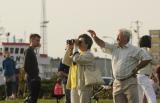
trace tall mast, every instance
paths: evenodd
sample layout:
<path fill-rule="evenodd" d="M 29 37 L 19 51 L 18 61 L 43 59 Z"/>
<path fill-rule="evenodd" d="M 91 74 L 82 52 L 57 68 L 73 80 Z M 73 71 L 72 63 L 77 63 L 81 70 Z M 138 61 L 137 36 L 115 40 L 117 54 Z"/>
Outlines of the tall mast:
<path fill-rule="evenodd" d="M 135 21 L 136 27 L 136 32 L 137 30 L 136 34 L 137 32 L 137 38 L 139 42 L 140 36 L 140 30 L 139 32 L 140 28 L 140 21 L 136 20 L 138 21 Z"/>
<path fill-rule="evenodd" d="M 42 12 L 41 23 L 41 27 L 40 25 L 41 29 L 42 42 L 41 45 L 42 53 L 45 54 L 47 54 L 47 23 L 49 23 L 49 21 L 47 21 L 46 14 L 46 0 L 42 0 Z"/>

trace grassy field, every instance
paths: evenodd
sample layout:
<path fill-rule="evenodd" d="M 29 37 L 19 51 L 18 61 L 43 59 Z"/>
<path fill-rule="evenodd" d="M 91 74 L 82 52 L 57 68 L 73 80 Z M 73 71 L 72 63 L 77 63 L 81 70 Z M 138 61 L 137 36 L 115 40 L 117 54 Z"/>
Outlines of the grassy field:
<path fill-rule="evenodd" d="M 41 99 L 37 102 L 40 103 L 56 103 L 55 99 Z M 23 100 L 8 100 L 6 101 L 0 101 L 0 103 L 23 103 Z M 99 103 L 113 103 L 113 101 L 112 100 L 108 100 L 104 99 L 106 100 L 100 100 Z M 157 103 L 160 103 L 160 99 L 158 99 Z M 61 103 L 64 103 L 62 99 Z M 92 103 L 95 103 L 95 101 L 92 101 Z"/>

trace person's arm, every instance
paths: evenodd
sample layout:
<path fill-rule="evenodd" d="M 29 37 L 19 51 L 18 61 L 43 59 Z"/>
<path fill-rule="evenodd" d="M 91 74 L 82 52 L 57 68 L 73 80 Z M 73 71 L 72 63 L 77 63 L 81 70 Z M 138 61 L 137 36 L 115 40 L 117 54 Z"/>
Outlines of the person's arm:
<path fill-rule="evenodd" d="M 94 40 L 99 47 L 101 47 L 101 48 L 104 53 L 107 53 L 112 55 L 112 53 L 114 49 L 115 48 L 117 47 L 113 44 L 107 43 L 109 42 L 104 42 L 103 40 L 96 36 L 96 33 L 92 30 L 88 30 L 88 31 L 91 35 Z"/>
<path fill-rule="evenodd" d="M 101 47 L 102 48 L 106 47 L 105 46 L 105 42 L 101 39 L 98 37 L 97 36 L 95 32 L 96 31 L 90 30 L 87 31 L 91 34 L 92 39 L 93 38 L 97 45 Z"/>
<path fill-rule="evenodd" d="M 151 60 L 144 60 L 142 61 L 138 64 L 136 68 L 137 68 L 137 71 L 143 68 L 151 62 Z"/>
<path fill-rule="evenodd" d="M 5 63 L 3 59 L 2 66 L 3 71 L 5 68 Z"/>
<path fill-rule="evenodd" d="M 13 66 L 14 70 L 16 70 L 16 63 L 12 58 Z"/>
<path fill-rule="evenodd" d="M 62 60 L 62 63 L 69 66 L 72 64 L 72 57 L 71 57 L 73 49 L 68 46 L 64 56 Z"/>
<path fill-rule="evenodd" d="M 34 64 L 33 63 L 33 58 L 32 51 L 29 49 L 27 49 L 25 53 L 24 67 L 24 69 L 26 73 L 30 73 L 31 69 L 33 69 Z"/>

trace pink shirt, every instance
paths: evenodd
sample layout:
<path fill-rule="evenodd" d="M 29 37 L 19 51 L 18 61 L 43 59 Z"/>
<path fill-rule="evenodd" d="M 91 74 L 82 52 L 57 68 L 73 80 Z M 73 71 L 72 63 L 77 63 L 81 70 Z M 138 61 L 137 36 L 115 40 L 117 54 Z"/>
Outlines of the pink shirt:
<path fill-rule="evenodd" d="M 63 89 L 61 85 L 62 84 L 56 83 L 55 87 L 54 88 L 54 95 L 62 95 L 63 93 Z"/>

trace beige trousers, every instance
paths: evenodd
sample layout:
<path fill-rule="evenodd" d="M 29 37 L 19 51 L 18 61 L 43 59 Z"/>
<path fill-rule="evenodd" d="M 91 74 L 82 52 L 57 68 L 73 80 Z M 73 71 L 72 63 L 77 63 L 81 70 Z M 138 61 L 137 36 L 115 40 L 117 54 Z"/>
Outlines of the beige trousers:
<path fill-rule="evenodd" d="M 78 89 L 71 89 L 71 95 L 70 93 L 71 99 L 71 103 L 80 103 L 79 100 L 80 96 L 79 98 L 78 91 Z"/>
<path fill-rule="evenodd" d="M 91 98 L 93 91 L 93 87 L 92 86 L 89 86 L 85 87 L 81 90 L 79 90 L 80 103 L 90 103 Z"/>
<path fill-rule="evenodd" d="M 71 89 L 71 103 L 89 103 L 91 99 L 91 97 L 93 92 L 92 91 L 92 86 L 86 86 L 88 87 L 84 87 L 83 89 Z"/>
<path fill-rule="evenodd" d="M 133 77 L 126 80 L 122 81 L 115 80 L 113 86 L 113 95 L 114 103 L 139 103 L 138 88 L 137 79 Z"/>

